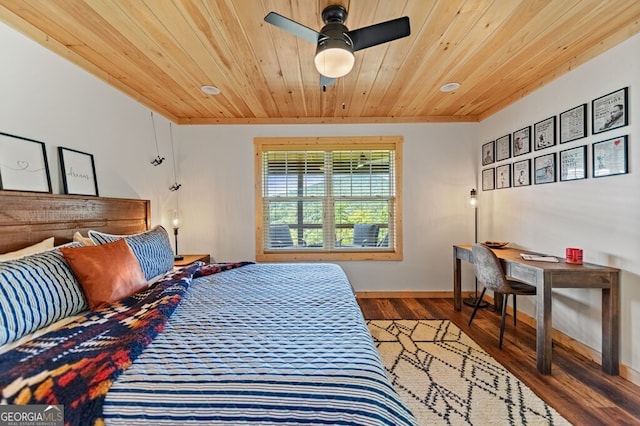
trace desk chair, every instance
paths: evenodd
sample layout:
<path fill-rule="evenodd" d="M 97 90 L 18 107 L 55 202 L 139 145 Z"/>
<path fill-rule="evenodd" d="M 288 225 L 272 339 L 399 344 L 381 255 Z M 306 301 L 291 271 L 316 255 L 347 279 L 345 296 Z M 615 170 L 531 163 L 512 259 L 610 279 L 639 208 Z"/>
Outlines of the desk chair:
<path fill-rule="evenodd" d="M 516 324 L 516 311 L 517 313 L 516 298 L 517 295 L 536 295 L 536 288 L 515 278 L 506 276 L 499 260 L 493 251 L 487 247 L 481 244 L 473 244 L 472 251 L 475 274 L 478 281 L 484 287 L 477 301 L 469 321 L 469 327 L 475 316 L 479 306 L 487 289 L 494 291 L 495 297 L 498 297 L 498 293 L 502 293 L 502 306 L 501 323 L 499 343 L 499 348 L 502 348 L 507 303 L 509 294 L 513 294 L 514 327 Z"/>

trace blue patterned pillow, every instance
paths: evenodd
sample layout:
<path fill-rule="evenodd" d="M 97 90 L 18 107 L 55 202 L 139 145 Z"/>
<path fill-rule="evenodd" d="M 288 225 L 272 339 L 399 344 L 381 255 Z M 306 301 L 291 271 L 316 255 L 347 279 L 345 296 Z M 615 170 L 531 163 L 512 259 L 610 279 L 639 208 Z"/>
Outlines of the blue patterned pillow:
<path fill-rule="evenodd" d="M 149 280 L 157 276 L 165 273 L 173 268 L 174 260 L 174 255 L 167 231 L 163 227 L 159 225 L 148 231 L 139 234 L 124 236 L 107 234 L 91 230 L 88 233 L 89 237 L 97 244 L 101 244 L 113 242 L 119 239 L 124 238 L 130 246 L 139 262 L 147 280 Z"/>
<path fill-rule="evenodd" d="M 87 309 L 87 303 L 75 277 L 59 250 L 51 250 L 18 259 L 0 262 L 0 345 L 14 341 L 28 334 L 68 316 L 73 315 Z"/>

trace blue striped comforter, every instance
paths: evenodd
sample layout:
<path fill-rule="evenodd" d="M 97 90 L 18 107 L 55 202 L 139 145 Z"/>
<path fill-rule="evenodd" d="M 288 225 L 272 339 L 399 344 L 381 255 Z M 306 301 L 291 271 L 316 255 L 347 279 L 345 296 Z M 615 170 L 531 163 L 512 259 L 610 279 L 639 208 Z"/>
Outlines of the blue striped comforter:
<path fill-rule="evenodd" d="M 277 424 L 281 425 L 318 424 L 398 425 L 415 424 L 415 420 L 390 384 L 345 275 L 338 266 L 327 264 L 255 264 L 194 280 L 189 290 L 161 333 L 111 387 L 104 404 L 104 415 L 107 425 L 164 424 Z"/>

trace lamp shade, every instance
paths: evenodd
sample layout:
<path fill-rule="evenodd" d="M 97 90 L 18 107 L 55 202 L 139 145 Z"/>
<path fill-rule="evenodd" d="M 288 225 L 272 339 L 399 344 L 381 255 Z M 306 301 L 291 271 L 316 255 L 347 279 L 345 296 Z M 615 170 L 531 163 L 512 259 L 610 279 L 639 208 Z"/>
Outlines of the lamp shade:
<path fill-rule="evenodd" d="M 468 203 L 470 207 L 475 208 L 477 208 L 478 202 L 476 189 L 472 189 L 470 192 L 468 199 Z"/>
<path fill-rule="evenodd" d="M 177 210 L 175 210 L 173 211 L 173 215 L 172 224 L 174 229 L 176 229 L 180 227 L 180 220 L 179 215 Z"/>
<path fill-rule="evenodd" d="M 330 39 L 325 42 L 318 45 L 314 61 L 316 68 L 320 74 L 330 78 L 339 78 L 349 73 L 353 67 L 355 60 L 353 52 L 349 45 L 342 40 L 332 40 Z"/>

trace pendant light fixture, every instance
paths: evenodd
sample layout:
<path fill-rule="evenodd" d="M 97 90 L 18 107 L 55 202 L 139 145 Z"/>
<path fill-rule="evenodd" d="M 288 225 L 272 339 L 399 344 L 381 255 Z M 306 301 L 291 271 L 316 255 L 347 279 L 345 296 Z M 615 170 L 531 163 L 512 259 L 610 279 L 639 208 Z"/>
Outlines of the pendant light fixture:
<path fill-rule="evenodd" d="M 172 123 L 169 123 L 170 129 L 170 135 L 172 151 L 173 160 L 174 182 L 169 188 L 172 191 L 177 191 L 182 185 L 177 182 L 176 165 L 176 160 L 175 153 L 173 136 L 172 129 Z"/>
<path fill-rule="evenodd" d="M 160 156 L 159 151 L 157 137 L 153 111 L 151 111 L 151 120 L 153 131 L 156 149 L 157 157 L 153 160 L 151 162 L 152 165 L 157 166 L 161 164 L 165 159 L 166 158 Z"/>

